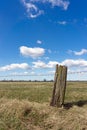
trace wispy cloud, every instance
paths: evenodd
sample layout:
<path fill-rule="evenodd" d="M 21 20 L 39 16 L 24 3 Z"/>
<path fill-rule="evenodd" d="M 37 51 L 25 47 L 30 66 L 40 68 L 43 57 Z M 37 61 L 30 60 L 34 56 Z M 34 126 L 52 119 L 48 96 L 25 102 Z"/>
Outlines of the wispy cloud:
<path fill-rule="evenodd" d="M 80 55 L 78 56 L 85 54 L 87 54 L 87 49 L 82 49 L 82 50 L 78 52 L 74 51 L 75 56 L 76 55 Z"/>
<path fill-rule="evenodd" d="M 59 0 L 45 0 L 52 4 L 53 8 L 54 7 L 56 6 L 61 7 L 65 10 L 67 10 L 69 5 L 69 1 Z"/>
<path fill-rule="evenodd" d="M 43 10 L 39 10 L 37 6 L 35 4 L 28 2 L 25 1 L 27 0 L 22 0 L 22 4 L 23 3 L 25 7 L 27 12 L 27 16 L 31 18 L 35 18 L 42 14 L 44 14 L 44 11 Z"/>
<path fill-rule="evenodd" d="M 44 57 L 45 60 L 49 60 L 51 58 L 47 57 Z"/>
<path fill-rule="evenodd" d="M 48 48 L 48 53 L 52 53 L 53 52 L 49 49 Z"/>
<path fill-rule="evenodd" d="M 45 49 L 38 47 L 31 48 L 31 47 L 22 46 L 18 49 L 20 49 L 20 53 L 24 56 L 30 57 L 33 58 L 37 58 L 43 56 L 45 52 Z"/>
<path fill-rule="evenodd" d="M 67 52 L 68 54 L 72 54 L 74 52 L 72 50 L 68 50 Z"/>
<path fill-rule="evenodd" d="M 80 56 L 86 54 L 87 54 L 87 49 L 81 49 L 81 51 L 77 51 L 67 50 L 69 51 L 66 53 L 71 54 L 73 53 L 75 55 Z"/>
<path fill-rule="evenodd" d="M 51 5 L 52 8 L 56 7 L 60 7 L 64 9 L 62 10 L 67 10 L 70 3 L 68 0 L 31 0 L 29 1 L 25 0 L 21 0 L 26 9 L 28 16 L 28 17 L 33 18 L 35 18 L 43 14 L 44 14 L 44 10 L 40 9 L 38 5 L 37 7 L 38 3 L 45 5 L 46 3 L 50 3 L 48 4 Z"/>
<path fill-rule="evenodd" d="M 41 40 L 37 40 L 37 44 L 42 44 L 42 41 Z"/>
<path fill-rule="evenodd" d="M 8 65 L 1 67 L 0 66 L 0 71 L 7 71 L 17 69 L 29 69 L 30 68 L 28 64 L 26 63 L 17 64 L 19 63 L 14 63 L 9 65 Z"/>
<path fill-rule="evenodd" d="M 65 21 L 58 21 L 57 23 L 61 25 L 66 25 L 68 23 Z"/>
<path fill-rule="evenodd" d="M 68 0 L 29 0 L 34 3 L 35 2 L 39 2 L 45 4 L 45 3 L 49 3 L 53 6 L 52 7 L 58 6 L 59 7 L 61 7 L 65 10 L 67 10 L 68 7 L 70 3 Z"/>

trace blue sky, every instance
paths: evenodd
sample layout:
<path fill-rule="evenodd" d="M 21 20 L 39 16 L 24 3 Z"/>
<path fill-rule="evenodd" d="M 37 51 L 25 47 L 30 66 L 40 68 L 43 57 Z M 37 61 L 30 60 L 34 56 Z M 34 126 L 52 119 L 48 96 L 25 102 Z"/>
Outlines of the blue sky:
<path fill-rule="evenodd" d="M 0 72 L 1 76 L 6 75 L 11 75 L 11 76 L 11 77 L 0 77 L 0 79 L 10 78 L 15 79 L 13 78 L 28 79 L 41 79 L 45 78 L 49 79 L 53 79 L 53 75 L 49 76 L 46 76 L 40 77 L 36 75 L 48 74 L 54 74 L 55 69 L 55 65 L 58 64 L 66 65 L 68 68 L 68 73 L 74 72 L 87 71 L 87 0 L 12 0 L 1 0 L 0 3 Z M 79 80 L 87 80 L 87 74 L 85 73 L 81 73 L 79 74 L 68 74 L 68 79 Z M 12 76 L 12 75 L 35 75 L 37 76 L 35 78 L 34 76 L 28 77 L 16 77 Z"/>

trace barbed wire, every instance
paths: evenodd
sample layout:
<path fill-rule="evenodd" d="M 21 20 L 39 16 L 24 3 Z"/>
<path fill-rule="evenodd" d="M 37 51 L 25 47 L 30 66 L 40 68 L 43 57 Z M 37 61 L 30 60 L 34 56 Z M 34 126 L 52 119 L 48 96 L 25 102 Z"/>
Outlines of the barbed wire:
<path fill-rule="evenodd" d="M 18 76 L 51 76 L 55 74 L 38 74 L 32 75 L 33 74 L 28 74 L 24 75 L 26 74 L 22 75 L 23 74 L 19 75 L 21 74 L 12 75 L 14 74 L 10 75 L 4 75 L 0 76 L 1 77 L 5 77 Z"/>
<path fill-rule="evenodd" d="M 13 74 L 5 75 L 1 75 L 0 77 L 17 77 L 15 76 L 19 77 L 23 77 L 26 76 L 24 77 L 31 76 L 35 76 L 33 77 L 38 76 L 53 76 L 55 73 L 51 74 Z M 87 71 L 73 71 L 71 72 L 66 73 L 68 74 L 80 74 L 87 73 Z"/>
<path fill-rule="evenodd" d="M 87 73 L 87 71 L 71 71 L 73 72 L 68 72 L 68 74 L 76 74 L 83 73 Z"/>

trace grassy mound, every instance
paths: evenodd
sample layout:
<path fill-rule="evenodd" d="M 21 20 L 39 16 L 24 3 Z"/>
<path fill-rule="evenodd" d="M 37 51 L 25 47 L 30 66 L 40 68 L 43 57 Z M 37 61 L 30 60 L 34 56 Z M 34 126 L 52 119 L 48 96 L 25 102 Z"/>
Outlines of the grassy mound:
<path fill-rule="evenodd" d="M 44 121 L 47 117 L 48 113 L 45 111 L 44 106 L 43 104 L 43 106 L 37 103 L 31 103 L 27 101 L 20 101 L 15 99 L 13 100 L 1 99 L 0 102 L 0 130 L 38 130 L 43 128 L 44 127 L 44 123 L 43 123 Z"/>
<path fill-rule="evenodd" d="M 16 99 L 10 100 L 12 99 L 3 99 L 3 97 L 0 101 L 0 130 L 86 130 L 87 128 L 87 105 L 85 105 L 82 107 L 77 106 L 75 105 L 68 109 L 64 108 L 55 108 L 51 107 L 47 104 L 42 104 L 34 102 L 24 101 L 26 100 L 21 100 L 21 101 Z"/>

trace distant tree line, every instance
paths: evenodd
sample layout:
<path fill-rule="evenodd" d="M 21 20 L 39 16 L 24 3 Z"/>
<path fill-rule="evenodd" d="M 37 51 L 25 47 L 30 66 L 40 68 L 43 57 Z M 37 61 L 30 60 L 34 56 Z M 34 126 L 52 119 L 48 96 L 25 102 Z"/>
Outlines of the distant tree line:
<path fill-rule="evenodd" d="M 2 79 L 4 80 L 0 80 L 0 82 L 53 82 L 52 78 L 51 80 L 44 79 L 42 80 L 14 80 L 10 79 L 12 80 Z"/>

